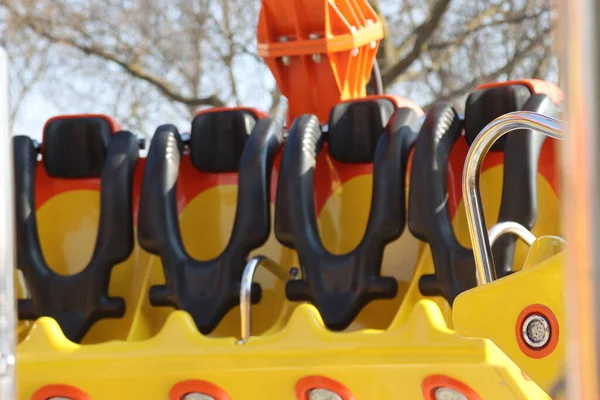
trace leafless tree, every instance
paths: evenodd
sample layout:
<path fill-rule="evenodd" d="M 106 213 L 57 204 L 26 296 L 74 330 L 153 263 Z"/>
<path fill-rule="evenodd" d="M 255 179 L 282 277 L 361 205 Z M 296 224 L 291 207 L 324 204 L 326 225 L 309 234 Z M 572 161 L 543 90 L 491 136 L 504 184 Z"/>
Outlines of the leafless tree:
<path fill-rule="evenodd" d="M 387 33 L 377 57 L 383 71 L 383 81 L 389 91 L 412 95 L 425 105 L 437 100 L 453 101 L 460 108 L 460 100 L 470 91 L 483 82 L 502 79 L 535 77 L 552 80 L 557 80 L 555 60 L 552 54 L 552 35 L 553 27 L 550 0 L 514 0 L 510 1 L 478 0 L 395 1 L 369 0 L 386 23 Z"/>
<path fill-rule="evenodd" d="M 0 0 L 0 44 L 8 48 L 13 60 L 13 118 L 28 118 L 19 106 L 33 89 L 53 100 L 59 108 L 72 112 L 98 110 L 112 113 L 127 126 L 142 128 L 173 120 L 185 122 L 198 107 L 245 104 L 267 108 L 277 106 L 280 97 L 269 71 L 256 54 L 255 33 L 260 2 L 247 0 Z M 389 92 L 411 97 L 425 106 L 436 100 L 451 100 L 459 107 L 466 93 L 485 81 L 518 77 L 538 77 L 555 80 L 558 76 L 552 50 L 553 21 L 549 0 L 369 0 L 385 24 L 386 33 L 378 54 L 384 85 Z"/>

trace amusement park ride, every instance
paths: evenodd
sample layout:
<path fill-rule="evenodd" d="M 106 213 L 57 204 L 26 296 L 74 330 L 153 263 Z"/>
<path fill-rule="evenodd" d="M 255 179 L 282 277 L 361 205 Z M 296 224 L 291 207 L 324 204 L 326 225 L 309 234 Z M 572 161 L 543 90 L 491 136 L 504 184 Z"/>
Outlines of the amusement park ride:
<path fill-rule="evenodd" d="M 467 97 L 463 118 L 448 103 L 438 102 L 425 111 L 409 99 L 383 94 L 374 59 L 384 30 L 367 0 L 301 0 L 263 0 L 257 34 L 259 51 L 289 102 L 286 126 L 261 111 L 248 107 L 203 109 L 192 120 L 189 138 L 172 125 L 158 126 L 144 158 L 139 155 L 142 142 L 104 114 L 55 116 L 45 124 L 42 142 L 9 134 L 8 109 L 0 109 L 0 183 L 5 193 L 0 202 L 5 218 L 0 226 L 0 374 L 2 399 L 295 400 L 489 400 L 566 398 L 597 399 L 594 278 L 596 227 L 594 111 L 598 110 L 596 56 L 598 9 L 593 1 L 572 1 L 563 11 L 568 34 L 568 128 L 559 120 L 563 91 L 547 81 L 523 80 L 482 84 Z M 0 90 L 7 88 L 6 73 L 0 73 Z M 2 90 L 0 107 L 6 107 L 7 92 Z M 560 148 L 565 168 L 559 176 Z M 0 55 L 0 69 L 6 71 L 5 59 Z"/>

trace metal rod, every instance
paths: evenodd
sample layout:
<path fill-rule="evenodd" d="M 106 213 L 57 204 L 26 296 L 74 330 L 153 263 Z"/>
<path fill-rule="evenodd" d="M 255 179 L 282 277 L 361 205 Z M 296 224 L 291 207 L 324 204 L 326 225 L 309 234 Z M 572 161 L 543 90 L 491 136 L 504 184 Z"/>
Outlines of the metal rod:
<path fill-rule="evenodd" d="M 523 111 L 510 113 L 502 116 L 489 123 L 480 133 L 472 144 L 466 157 L 463 175 L 462 190 L 466 209 L 466 213 L 475 261 L 478 285 L 486 284 L 496 279 L 496 274 L 481 201 L 479 182 L 481 167 L 486 155 L 494 143 L 502 136 L 512 131 L 520 129 L 530 129 L 556 139 L 562 139 L 563 123 L 559 120 L 541 115 L 536 113 Z"/>
<path fill-rule="evenodd" d="M 0 187 L 2 191 L 0 198 L 0 226 L 0 399 L 16 399 L 15 360 L 15 352 L 16 310 L 14 288 L 15 250 L 15 224 L 13 164 L 13 156 L 9 117 L 8 64 L 8 59 L 4 50 L 0 47 L 0 152 Z"/>
<path fill-rule="evenodd" d="M 519 238 L 529 246 L 533 245 L 536 239 L 535 235 L 532 234 L 527 228 L 520 224 L 516 222 L 512 221 L 507 221 L 498 223 L 489 229 L 488 234 L 490 245 L 493 246 L 497 239 L 502 236 L 506 234 L 511 234 L 516 236 Z"/>
<path fill-rule="evenodd" d="M 568 398 L 575 400 L 596 399 L 600 397 L 600 331 L 598 327 L 600 320 L 600 304 L 598 291 L 600 287 L 600 159 L 600 141 L 598 137 L 600 130 L 600 0 L 569 0 L 557 2 L 562 11 L 558 20 L 561 30 L 560 38 L 561 74 L 565 82 L 568 131 L 563 148 L 561 171 L 562 178 L 561 198 L 563 225 L 569 246 L 566 269 L 566 294 L 565 323 L 569 331 L 566 342 L 567 352 L 567 366 L 566 370 Z"/>
<path fill-rule="evenodd" d="M 240 288 L 240 307 L 241 329 L 241 338 L 238 342 L 238 344 L 243 344 L 247 342 L 251 335 L 251 292 L 252 284 L 256 270 L 259 266 L 263 266 L 278 278 L 285 282 L 290 278 L 289 273 L 281 266 L 268 258 L 264 256 L 258 256 L 251 259 L 246 265 L 243 272 Z"/>

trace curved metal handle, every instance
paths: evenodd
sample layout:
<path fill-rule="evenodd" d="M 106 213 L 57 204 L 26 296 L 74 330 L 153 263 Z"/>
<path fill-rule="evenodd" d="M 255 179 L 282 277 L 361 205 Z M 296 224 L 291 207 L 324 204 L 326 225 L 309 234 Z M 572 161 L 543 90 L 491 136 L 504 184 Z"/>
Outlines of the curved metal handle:
<path fill-rule="evenodd" d="M 241 329 L 241 338 L 238 342 L 238 344 L 245 344 L 251 336 L 251 308 L 252 304 L 251 299 L 251 291 L 253 279 L 256 271 L 259 266 L 262 266 L 266 268 L 274 275 L 285 282 L 290 278 L 289 273 L 282 268 L 279 264 L 264 256 L 256 256 L 247 262 L 243 272 L 240 288 L 240 307 Z"/>
<path fill-rule="evenodd" d="M 535 242 L 536 238 L 527 228 L 520 224 L 516 222 L 512 221 L 506 221 L 498 223 L 490 228 L 488 232 L 489 240 L 491 246 L 493 246 L 497 239 L 505 234 L 511 234 L 516 236 L 519 238 L 529 246 L 530 246 Z"/>
<path fill-rule="evenodd" d="M 563 121 L 541 115 L 536 113 L 523 111 L 505 114 L 488 124 L 480 133 L 472 144 L 466 157 L 463 173 L 462 191 L 466 209 L 466 214 L 475 261 L 478 286 L 496 280 L 496 273 L 486 226 L 482 205 L 479 182 L 481 167 L 486 155 L 494 143 L 502 136 L 512 131 L 520 129 L 530 129 L 555 139 L 562 139 Z"/>

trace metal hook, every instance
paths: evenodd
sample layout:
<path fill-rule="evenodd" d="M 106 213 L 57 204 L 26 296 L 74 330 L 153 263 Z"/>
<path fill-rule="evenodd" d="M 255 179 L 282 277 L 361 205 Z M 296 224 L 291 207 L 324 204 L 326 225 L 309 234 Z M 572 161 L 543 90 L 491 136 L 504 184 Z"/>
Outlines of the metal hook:
<path fill-rule="evenodd" d="M 507 221 L 498 223 L 489 229 L 488 233 L 490 245 L 493 246 L 497 239 L 505 234 L 511 234 L 516 236 L 519 238 L 529 246 L 530 246 L 534 243 L 536 239 L 535 235 L 525 227 L 519 223 L 512 221 Z"/>
<path fill-rule="evenodd" d="M 246 265 L 243 272 L 240 288 L 240 306 L 241 328 L 241 338 L 238 342 L 238 344 L 245 344 L 251 336 L 251 292 L 252 284 L 256 270 L 260 266 L 267 268 L 270 272 L 278 278 L 286 282 L 290 277 L 289 273 L 281 266 L 265 256 L 255 256 Z"/>
<path fill-rule="evenodd" d="M 543 134 L 552 138 L 562 140 L 563 122 L 559 120 L 532 112 L 523 111 L 505 114 L 488 124 L 480 133 L 472 144 L 466 157 L 463 173 L 462 191 L 466 209 L 466 214 L 475 261 L 478 286 L 496 280 L 496 273 L 483 211 L 479 183 L 481 168 L 486 155 L 492 146 L 499 138 L 512 131 L 520 129 L 529 129 Z"/>

